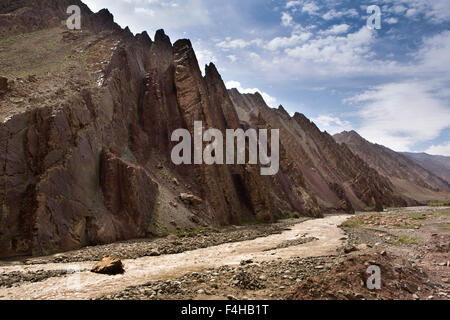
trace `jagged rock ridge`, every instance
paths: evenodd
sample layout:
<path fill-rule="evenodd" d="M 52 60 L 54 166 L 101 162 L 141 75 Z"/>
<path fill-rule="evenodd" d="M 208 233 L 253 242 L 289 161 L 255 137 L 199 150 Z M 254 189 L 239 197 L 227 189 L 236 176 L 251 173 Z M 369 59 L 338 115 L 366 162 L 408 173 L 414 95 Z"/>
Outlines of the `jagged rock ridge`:
<path fill-rule="evenodd" d="M 310 121 L 304 115 L 296 113 L 292 118 L 281 105 L 278 109 L 272 109 L 268 107 L 259 93 L 253 94 L 241 94 L 235 89 L 231 89 L 230 94 L 240 116 L 254 125 L 263 127 L 280 128 L 281 132 L 281 143 L 283 147 L 282 158 L 282 168 L 290 168 L 290 176 L 298 176 L 297 188 L 301 186 L 302 199 L 311 199 L 321 211 L 340 210 L 347 211 L 371 209 L 382 210 L 384 206 L 401 206 L 407 203 L 393 192 L 392 185 L 388 180 L 382 177 L 357 156 L 352 153 L 347 147 L 338 145 L 329 134 L 322 132 Z"/>

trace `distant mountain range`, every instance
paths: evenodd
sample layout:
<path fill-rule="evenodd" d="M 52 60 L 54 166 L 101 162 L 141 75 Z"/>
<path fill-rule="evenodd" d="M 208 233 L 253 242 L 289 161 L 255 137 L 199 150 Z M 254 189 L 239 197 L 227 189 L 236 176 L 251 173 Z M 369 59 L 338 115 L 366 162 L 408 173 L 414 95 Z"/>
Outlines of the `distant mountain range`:
<path fill-rule="evenodd" d="M 356 154 L 378 172 L 390 180 L 395 187 L 396 191 L 408 199 L 409 204 L 413 204 L 421 201 L 434 200 L 440 199 L 446 195 L 450 186 L 448 178 L 450 171 L 448 166 L 449 164 L 447 157 L 439 157 L 427 155 L 405 154 L 398 153 L 381 145 L 371 143 L 364 139 L 355 130 L 334 135 L 334 139 L 341 144 L 345 144 Z"/>
<path fill-rule="evenodd" d="M 446 156 L 431 155 L 424 153 L 401 153 L 411 159 L 420 165 L 424 168 L 433 173 L 437 176 L 440 177 L 450 183 L 450 157 Z"/>

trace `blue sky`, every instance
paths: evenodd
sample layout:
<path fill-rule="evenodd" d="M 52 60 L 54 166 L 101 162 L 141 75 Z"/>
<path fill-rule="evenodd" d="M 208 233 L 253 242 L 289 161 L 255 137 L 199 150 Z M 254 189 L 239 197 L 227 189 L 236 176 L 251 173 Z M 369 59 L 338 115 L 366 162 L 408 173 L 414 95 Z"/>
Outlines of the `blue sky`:
<path fill-rule="evenodd" d="M 94 12 L 107 7 L 122 27 L 128 26 L 135 33 L 147 30 L 151 36 L 157 29 L 163 28 L 173 41 L 188 37 L 193 43 L 201 66 L 211 61 L 215 63 L 228 87 L 236 87 L 243 92 L 261 92 L 270 106 L 276 107 L 281 103 L 290 113 L 301 112 L 314 121 L 321 129 L 333 134 L 345 130 L 356 130 L 369 141 L 385 145 L 397 151 L 425 152 L 450 156 L 450 0 L 374 0 L 370 1 L 340 0 L 226 0 L 84 0 Z M 367 8 L 370 4 L 381 7 L 381 30 L 371 30 L 367 26 Z"/>

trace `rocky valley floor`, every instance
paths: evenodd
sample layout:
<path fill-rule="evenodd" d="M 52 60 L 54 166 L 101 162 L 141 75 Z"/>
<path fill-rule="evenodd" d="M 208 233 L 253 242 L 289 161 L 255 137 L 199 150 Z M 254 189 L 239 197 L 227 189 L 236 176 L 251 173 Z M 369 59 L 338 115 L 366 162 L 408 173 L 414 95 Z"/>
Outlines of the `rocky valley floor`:
<path fill-rule="evenodd" d="M 89 247 L 81 250 L 45 257 L 25 259 L 0 263 L 0 299 L 150 299 L 154 300 L 163 299 L 395 299 L 448 300 L 450 296 L 450 208 L 421 208 L 391 209 L 384 213 L 360 213 L 354 216 L 342 215 L 333 215 L 320 219 L 287 220 L 271 225 L 261 225 L 237 226 L 214 230 L 206 228 L 192 234 L 179 234 L 151 241 L 131 241 L 103 246 Z M 110 276 L 91 273 L 90 269 L 97 261 L 106 256 L 121 258 L 125 266 L 124 275 Z M 382 290 L 369 290 L 366 285 L 367 267 L 377 265 L 381 270 Z"/>

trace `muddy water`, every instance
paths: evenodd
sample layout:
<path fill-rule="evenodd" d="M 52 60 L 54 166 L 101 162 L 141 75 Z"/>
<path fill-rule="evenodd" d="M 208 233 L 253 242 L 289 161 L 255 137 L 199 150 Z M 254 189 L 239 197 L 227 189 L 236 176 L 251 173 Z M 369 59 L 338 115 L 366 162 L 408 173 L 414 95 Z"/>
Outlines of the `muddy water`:
<path fill-rule="evenodd" d="M 21 265 L 0 267 L 0 272 L 7 272 L 18 271 L 23 272 L 43 270 L 83 270 L 78 273 L 74 273 L 61 277 L 50 278 L 44 281 L 35 283 L 26 283 L 20 286 L 11 288 L 0 288 L 0 299 L 92 299 L 119 292 L 130 286 L 141 285 L 154 280 L 165 280 L 179 277 L 190 272 L 198 272 L 208 268 L 215 268 L 225 265 L 237 265 L 243 260 L 252 259 L 256 262 L 297 257 L 310 257 L 334 254 L 342 244 L 341 238 L 346 236 L 338 226 L 350 216 L 330 216 L 323 219 L 311 220 L 295 225 L 289 230 L 277 235 L 273 235 L 253 240 L 227 244 L 171 255 L 124 260 L 126 274 L 115 276 L 98 275 L 88 271 L 95 262 L 71 263 L 57 263 L 25 266 Z M 314 237 L 318 240 L 296 246 L 266 251 L 285 242 L 302 238 L 303 237 Z"/>

